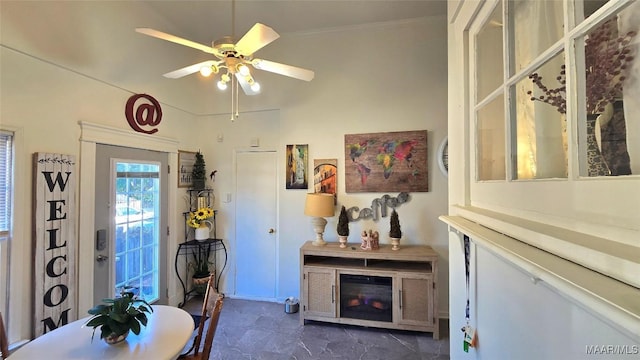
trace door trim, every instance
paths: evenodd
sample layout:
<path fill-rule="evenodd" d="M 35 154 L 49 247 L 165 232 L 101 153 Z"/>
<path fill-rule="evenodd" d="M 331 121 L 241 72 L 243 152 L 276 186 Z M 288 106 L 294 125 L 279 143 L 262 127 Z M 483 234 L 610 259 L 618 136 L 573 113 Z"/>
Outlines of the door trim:
<path fill-rule="evenodd" d="M 80 172 L 78 221 L 79 225 L 78 237 L 79 241 L 77 259 L 78 289 L 84 289 L 77 296 L 78 318 L 94 306 L 93 301 L 93 277 L 94 267 L 93 250 L 95 235 L 95 202 L 93 194 L 95 193 L 95 167 L 96 143 L 163 152 L 168 153 L 168 163 L 173 169 L 177 169 L 178 140 L 164 137 L 144 135 L 112 127 L 81 121 L 79 123 L 81 132 L 80 139 Z M 170 250 L 177 248 L 178 230 L 177 217 L 172 218 L 169 214 L 176 214 L 177 176 L 168 176 L 168 223 L 173 233 L 167 238 L 167 254 L 164 265 L 170 270 L 173 256 Z M 169 304 L 177 304 L 179 298 L 176 294 L 178 289 L 175 277 L 167 276 L 167 284 L 170 295 L 168 299 Z M 93 254 L 90 256 L 84 256 L 80 254 Z"/>

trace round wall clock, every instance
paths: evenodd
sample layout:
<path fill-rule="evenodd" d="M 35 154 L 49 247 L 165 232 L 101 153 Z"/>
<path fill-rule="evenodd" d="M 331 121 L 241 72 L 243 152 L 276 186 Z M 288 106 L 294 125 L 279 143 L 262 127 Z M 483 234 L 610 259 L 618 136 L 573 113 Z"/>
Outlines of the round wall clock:
<path fill-rule="evenodd" d="M 441 171 L 445 177 L 448 177 L 448 137 L 445 137 L 441 142 L 438 149 L 437 154 L 437 159 L 439 167 Z"/>

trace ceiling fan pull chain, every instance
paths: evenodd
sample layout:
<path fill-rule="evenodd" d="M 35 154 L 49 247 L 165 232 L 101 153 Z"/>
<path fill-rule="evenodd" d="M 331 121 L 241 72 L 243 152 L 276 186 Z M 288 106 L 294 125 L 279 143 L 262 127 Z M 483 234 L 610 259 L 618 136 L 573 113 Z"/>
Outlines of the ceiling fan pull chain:
<path fill-rule="evenodd" d="M 236 81 L 234 77 L 231 82 L 231 122 L 233 122 L 235 121 L 234 112 L 234 101 L 235 95 L 234 89 L 236 85 Z"/>
<path fill-rule="evenodd" d="M 235 118 L 237 119 L 239 116 L 239 95 L 238 90 L 239 86 L 237 78 L 236 80 L 235 95 L 236 99 L 235 104 Z"/>

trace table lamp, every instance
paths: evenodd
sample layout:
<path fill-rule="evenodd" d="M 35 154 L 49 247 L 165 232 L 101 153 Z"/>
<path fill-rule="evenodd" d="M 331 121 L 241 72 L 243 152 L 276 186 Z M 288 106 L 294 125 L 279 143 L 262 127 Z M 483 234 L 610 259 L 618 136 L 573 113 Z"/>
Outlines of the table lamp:
<path fill-rule="evenodd" d="M 305 209 L 304 211 L 305 215 L 314 217 L 311 222 L 314 228 L 316 234 L 316 238 L 312 244 L 316 246 L 322 246 L 326 244 L 323 238 L 323 233 L 327 222 L 323 217 L 330 217 L 334 216 L 335 209 L 334 200 L 335 199 L 333 194 L 321 193 L 308 193 L 306 197 Z"/>

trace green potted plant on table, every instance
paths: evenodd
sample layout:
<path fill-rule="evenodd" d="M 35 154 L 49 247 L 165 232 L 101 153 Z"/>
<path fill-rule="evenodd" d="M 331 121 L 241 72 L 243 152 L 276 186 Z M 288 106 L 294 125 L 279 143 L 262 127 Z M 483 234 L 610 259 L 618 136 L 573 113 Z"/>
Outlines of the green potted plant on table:
<path fill-rule="evenodd" d="M 346 211 L 345 206 L 342 206 L 341 209 L 338 220 L 337 228 L 337 232 L 339 237 L 340 248 L 346 248 L 347 241 L 349 233 L 349 220 Z"/>
<path fill-rule="evenodd" d="M 201 246 L 196 249 L 192 250 L 193 261 L 189 264 L 193 271 L 192 280 L 193 288 L 196 293 L 202 295 L 205 293 L 209 277 L 211 273 L 210 270 L 210 264 L 209 259 L 211 251 L 211 245 L 207 244 L 206 246 Z"/>
<path fill-rule="evenodd" d="M 398 214 L 394 208 L 390 216 L 390 230 L 389 235 L 391 239 L 392 246 L 392 250 L 399 250 L 399 242 L 402 235 Z"/>
<path fill-rule="evenodd" d="M 121 291 L 121 296 L 111 299 L 103 299 L 104 304 L 100 304 L 87 311 L 92 316 L 85 325 L 93 327 L 92 342 L 97 328 L 101 327 L 101 333 L 100 338 L 109 344 L 115 344 L 125 340 L 131 330 L 136 335 L 140 334 L 141 325 L 146 326 L 148 320 L 145 313 L 149 313 L 153 312 L 152 306 L 144 300 L 136 298 L 132 292 L 126 288 Z"/>

